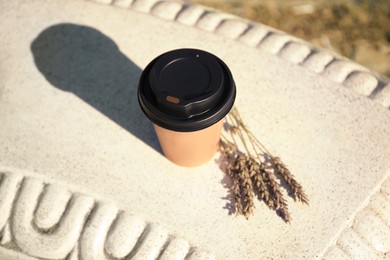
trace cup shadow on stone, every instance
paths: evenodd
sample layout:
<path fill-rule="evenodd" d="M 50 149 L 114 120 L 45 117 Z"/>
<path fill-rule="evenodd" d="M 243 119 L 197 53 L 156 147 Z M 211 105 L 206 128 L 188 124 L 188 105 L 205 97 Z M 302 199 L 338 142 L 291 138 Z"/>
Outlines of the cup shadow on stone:
<path fill-rule="evenodd" d="M 122 127 L 157 151 L 161 153 L 157 138 L 153 130 L 152 125 L 144 115 L 138 105 L 137 92 L 138 81 L 142 70 L 123 54 L 113 40 L 94 28 L 75 24 L 57 24 L 42 31 L 31 44 L 31 49 L 35 63 L 38 69 L 52 85 L 64 91 L 71 92 L 92 106 Z"/>

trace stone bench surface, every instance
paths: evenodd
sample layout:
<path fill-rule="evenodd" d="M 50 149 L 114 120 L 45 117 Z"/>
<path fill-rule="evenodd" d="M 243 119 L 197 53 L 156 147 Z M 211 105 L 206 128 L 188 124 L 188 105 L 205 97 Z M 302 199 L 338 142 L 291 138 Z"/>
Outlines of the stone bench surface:
<path fill-rule="evenodd" d="M 335 54 L 317 49 L 305 42 L 274 29 L 210 9 L 175 1 L 137 0 L 94 1 L 17 1 L 0 2 L 0 259 L 155 259 L 257 259 L 261 258 L 290 259 L 314 258 L 337 259 L 384 259 L 390 255 L 390 85 L 386 78 Z M 188 169 L 173 165 L 162 155 L 150 122 L 144 117 L 137 103 L 136 90 L 140 73 L 150 60 L 166 51 L 186 47 L 204 49 L 222 58 L 231 69 L 238 89 L 236 104 L 247 124 L 272 153 L 281 157 L 303 186 L 310 199 L 310 207 L 288 200 L 293 219 L 290 225 L 286 224 L 261 202 L 256 203 L 255 215 L 249 219 L 229 215 L 227 179 L 218 165 L 218 155 L 206 165 Z"/>

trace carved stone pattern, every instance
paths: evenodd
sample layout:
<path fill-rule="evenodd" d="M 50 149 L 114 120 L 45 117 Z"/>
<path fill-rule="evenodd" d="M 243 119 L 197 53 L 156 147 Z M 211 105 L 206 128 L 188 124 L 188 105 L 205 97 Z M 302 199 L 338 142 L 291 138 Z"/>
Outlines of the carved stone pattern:
<path fill-rule="evenodd" d="M 150 14 L 162 18 L 215 33 L 241 42 L 250 46 L 278 56 L 288 61 L 305 67 L 329 79 L 340 83 L 377 102 L 390 109 L 390 85 L 389 80 L 378 76 L 364 67 L 346 58 L 329 51 L 322 49 L 316 47 L 307 42 L 265 25 L 246 20 L 232 15 L 199 5 L 187 3 L 177 0 L 91 0 L 94 2 L 116 6 Z"/>
<path fill-rule="evenodd" d="M 86 259 L 90 260 L 97 259 L 171 259 L 175 260 L 190 259 L 215 259 L 211 254 L 195 249 L 185 240 L 170 233 L 160 225 L 146 222 L 140 218 L 118 208 L 114 205 L 106 202 L 99 201 L 89 196 L 69 191 L 67 188 L 51 183 L 47 183 L 38 178 L 25 176 L 14 172 L 0 171 L 0 246 L 10 250 L 14 250 L 29 256 L 47 259 L 66 259 L 71 260 Z"/>
<path fill-rule="evenodd" d="M 353 220 L 352 225 L 344 230 L 337 240 L 335 244 L 328 249 L 323 258 L 324 259 L 389 259 L 390 253 L 390 176 L 382 185 L 380 190 L 370 198 L 370 202 L 364 209 L 359 212 Z"/>

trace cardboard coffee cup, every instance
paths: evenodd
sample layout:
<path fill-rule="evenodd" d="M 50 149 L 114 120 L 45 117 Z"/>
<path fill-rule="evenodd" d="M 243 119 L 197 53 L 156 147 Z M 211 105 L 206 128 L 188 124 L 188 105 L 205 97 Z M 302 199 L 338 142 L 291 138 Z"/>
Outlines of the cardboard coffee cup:
<path fill-rule="evenodd" d="M 138 100 L 145 115 L 152 121 L 164 155 L 170 160 L 178 165 L 190 167 L 197 166 L 210 160 L 217 151 L 223 119 L 232 107 L 235 99 L 236 89 L 230 70 L 222 60 L 210 53 L 195 49 L 178 49 L 160 55 L 148 64 L 141 76 L 138 88 Z"/>

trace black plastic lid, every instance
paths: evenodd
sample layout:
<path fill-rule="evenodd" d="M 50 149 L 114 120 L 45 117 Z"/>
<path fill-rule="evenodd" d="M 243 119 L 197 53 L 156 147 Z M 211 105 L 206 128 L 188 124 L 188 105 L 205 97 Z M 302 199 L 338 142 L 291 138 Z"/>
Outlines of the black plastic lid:
<path fill-rule="evenodd" d="M 230 110 L 234 103 L 236 92 L 235 84 L 230 71 L 224 62 L 214 55 L 205 51 L 194 49 L 178 49 L 162 54 L 149 63 L 143 72 L 141 76 L 138 88 L 138 99 L 141 107 L 146 116 L 154 123 L 164 128 L 176 131 L 184 132 L 201 130 L 214 124 L 223 118 Z"/>

